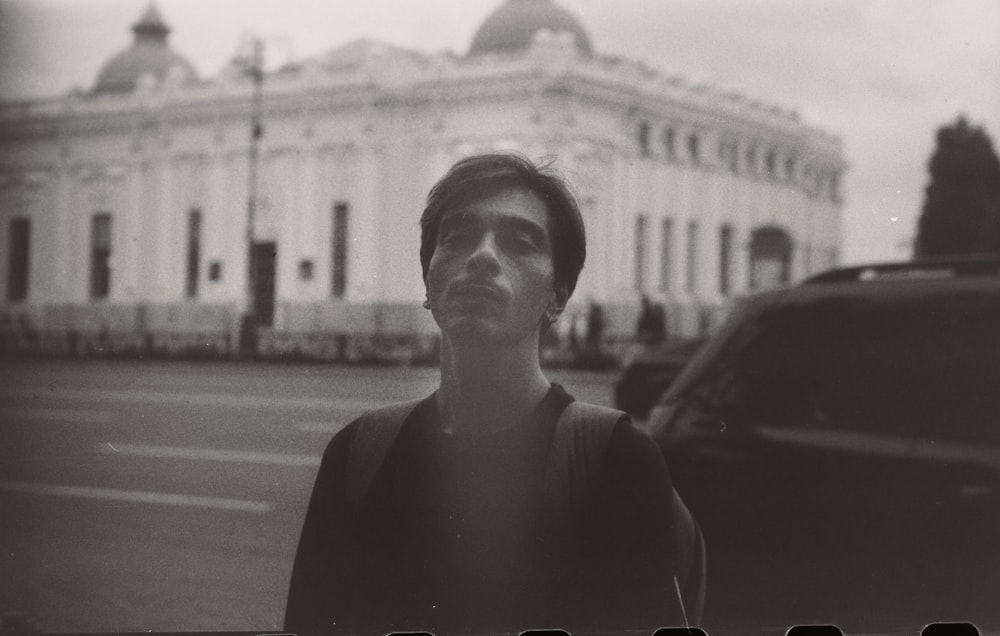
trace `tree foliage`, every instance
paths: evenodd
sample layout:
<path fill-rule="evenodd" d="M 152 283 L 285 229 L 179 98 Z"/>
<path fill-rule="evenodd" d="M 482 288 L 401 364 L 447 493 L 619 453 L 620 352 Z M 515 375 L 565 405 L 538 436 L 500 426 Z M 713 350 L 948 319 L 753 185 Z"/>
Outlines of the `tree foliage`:
<path fill-rule="evenodd" d="M 990 137 L 981 127 L 970 125 L 963 115 L 953 124 L 939 128 L 937 132 L 937 147 L 929 162 L 930 181 L 926 189 L 925 201 L 919 221 L 915 250 L 915 257 L 953 255 L 989 252 L 1000 253 L 1000 161 L 994 151 Z"/>

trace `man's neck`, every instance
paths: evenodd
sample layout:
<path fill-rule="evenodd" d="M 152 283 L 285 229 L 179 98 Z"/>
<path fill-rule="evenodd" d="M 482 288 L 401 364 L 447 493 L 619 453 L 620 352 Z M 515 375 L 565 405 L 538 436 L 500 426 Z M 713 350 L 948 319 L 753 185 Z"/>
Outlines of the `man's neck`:
<path fill-rule="evenodd" d="M 514 426 L 534 410 L 548 392 L 549 384 L 540 367 L 537 342 L 490 346 L 480 342 L 464 344 L 445 339 L 442 343 L 441 368 L 441 383 L 437 398 L 442 427 L 447 432 L 459 434 L 480 434 L 493 432 Z"/>

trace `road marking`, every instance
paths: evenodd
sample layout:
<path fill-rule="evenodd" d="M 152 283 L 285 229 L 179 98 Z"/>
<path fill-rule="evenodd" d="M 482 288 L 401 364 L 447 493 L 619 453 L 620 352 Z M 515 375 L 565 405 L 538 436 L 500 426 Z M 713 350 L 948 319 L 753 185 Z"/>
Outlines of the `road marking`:
<path fill-rule="evenodd" d="M 63 422 L 84 423 L 111 423 L 114 419 L 111 413 L 104 411 L 100 411 L 80 409 L 63 409 L 28 407 L 0 407 L 0 420 L 6 422 L 12 419 L 43 420 L 50 420 Z"/>
<path fill-rule="evenodd" d="M 293 466 L 318 467 L 322 457 L 310 455 L 272 453 L 264 452 L 208 449 L 120 443 L 102 442 L 95 447 L 100 454 L 165 459 L 181 459 L 280 465 Z"/>
<path fill-rule="evenodd" d="M 310 421 L 305 422 L 299 422 L 297 425 L 298 430 L 303 432 L 336 433 L 347 425 L 344 423 L 337 423 L 326 421 Z"/>
<path fill-rule="evenodd" d="M 211 508 L 221 510 L 260 513 L 268 513 L 271 509 L 271 503 L 254 501 L 215 497 L 187 495 L 174 493 L 164 493 L 63 485 L 0 481 L 0 490 L 19 493 L 48 495 L 135 503 Z"/>
<path fill-rule="evenodd" d="M 164 391 L 131 389 L 73 389 L 61 387 L 26 386 L 0 389 L 0 396 L 10 396 L 29 397 L 41 400 L 80 400 L 97 401 L 104 400 L 134 404 L 147 404 L 151 402 L 175 405 L 223 406 L 228 407 L 312 408 L 355 412 L 359 415 L 368 410 L 391 403 L 391 401 L 350 398 L 317 398 L 305 396 L 269 396 L 257 394 L 242 395 L 215 393 L 181 393 Z"/>

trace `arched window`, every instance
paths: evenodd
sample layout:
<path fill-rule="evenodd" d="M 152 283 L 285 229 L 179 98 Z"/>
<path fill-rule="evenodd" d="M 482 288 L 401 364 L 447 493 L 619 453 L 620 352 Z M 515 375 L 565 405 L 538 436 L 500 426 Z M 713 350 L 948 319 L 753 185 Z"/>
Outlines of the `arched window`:
<path fill-rule="evenodd" d="M 698 133 L 693 132 L 688 135 L 688 151 L 690 160 L 695 164 L 701 163 L 700 150 L 700 139 Z"/>
<path fill-rule="evenodd" d="M 793 246 L 791 238 L 787 231 L 782 228 L 774 226 L 768 226 L 755 229 L 751 234 L 750 251 L 749 288 L 754 291 L 763 290 L 788 285 L 791 275 L 791 261 Z"/>
<path fill-rule="evenodd" d="M 784 177 L 790 181 L 794 181 L 795 177 L 795 172 L 796 166 L 795 157 L 790 155 L 785 160 Z"/>
<path fill-rule="evenodd" d="M 727 135 L 723 135 L 720 139 L 718 146 L 718 166 L 727 166 L 730 171 L 734 174 L 738 174 L 738 145 L 736 139 Z"/>
<path fill-rule="evenodd" d="M 643 121 L 638 124 L 637 137 L 640 155 L 647 158 L 650 154 L 649 136 L 650 134 L 650 126 L 648 122 Z"/>
<path fill-rule="evenodd" d="M 767 174 L 769 177 L 773 178 L 777 176 L 777 154 L 775 149 L 772 148 L 767 151 L 765 158 L 765 163 Z"/>
<path fill-rule="evenodd" d="M 740 163 L 740 148 L 737 140 L 732 140 L 728 157 L 729 169 L 732 174 L 739 174 L 740 170 L 739 161 Z"/>
<path fill-rule="evenodd" d="M 690 294 L 695 294 L 697 290 L 698 278 L 698 269 L 699 255 L 698 251 L 699 235 L 699 226 L 697 220 L 690 220 L 687 225 L 687 246 L 686 253 L 687 257 L 686 276 L 686 282 L 685 289 Z"/>
<path fill-rule="evenodd" d="M 757 148 L 753 145 L 749 145 L 745 152 L 745 159 L 747 170 L 750 174 L 757 174 Z"/>
<path fill-rule="evenodd" d="M 719 293 L 725 296 L 730 294 L 732 290 L 731 271 L 732 273 L 732 260 L 734 241 L 734 230 L 732 225 L 727 223 L 720 226 L 719 231 L 719 262 L 718 266 L 719 282 Z"/>
<path fill-rule="evenodd" d="M 676 159 L 676 134 L 674 129 L 668 126 L 664 131 L 663 136 L 663 142 L 665 155 L 667 159 L 672 161 Z"/>
<path fill-rule="evenodd" d="M 110 213 L 102 211 L 91 215 L 91 236 L 89 294 L 90 300 L 103 300 L 109 297 L 111 286 L 111 270 L 110 265 L 112 250 L 112 217 Z"/>

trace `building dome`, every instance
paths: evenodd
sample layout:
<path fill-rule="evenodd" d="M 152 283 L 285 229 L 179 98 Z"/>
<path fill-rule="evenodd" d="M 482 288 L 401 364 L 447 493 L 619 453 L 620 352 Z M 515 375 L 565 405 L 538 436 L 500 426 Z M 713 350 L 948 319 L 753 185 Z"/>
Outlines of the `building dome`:
<path fill-rule="evenodd" d="M 568 32 L 574 35 L 577 46 L 582 53 L 589 55 L 592 51 L 589 37 L 577 19 L 567 11 L 559 7 L 550 0 L 507 0 L 504 4 L 492 13 L 482 24 L 475 35 L 469 50 L 469 56 L 485 53 L 512 53 L 528 49 L 536 33 L 542 30 L 548 30 L 554 32 Z"/>
<path fill-rule="evenodd" d="M 196 77 L 195 69 L 187 60 L 169 47 L 166 40 L 171 29 L 165 24 L 154 4 L 150 5 L 144 15 L 132 27 L 134 41 L 130 47 L 114 56 L 104 65 L 99 74 L 93 92 L 97 93 L 122 93 L 131 92 L 137 85 L 141 77 L 149 75 L 161 82 L 172 74 L 177 74 L 184 79 L 192 79 Z"/>

